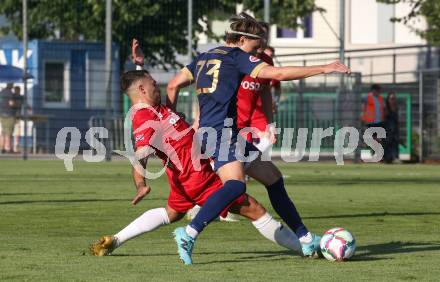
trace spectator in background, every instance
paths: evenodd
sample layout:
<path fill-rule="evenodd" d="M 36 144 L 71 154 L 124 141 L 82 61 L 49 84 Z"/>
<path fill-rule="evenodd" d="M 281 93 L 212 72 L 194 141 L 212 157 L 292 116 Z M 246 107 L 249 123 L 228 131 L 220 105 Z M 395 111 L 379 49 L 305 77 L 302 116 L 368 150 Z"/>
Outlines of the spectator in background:
<path fill-rule="evenodd" d="M 21 94 L 21 89 L 19 86 L 15 86 L 14 88 L 13 86 L 13 94 L 14 100 L 13 98 L 14 103 L 13 108 L 15 112 L 15 116 L 17 117 L 20 116 L 21 112 L 21 108 L 23 103 L 23 97 Z"/>
<path fill-rule="evenodd" d="M 13 83 L 8 83 L 6 87 L 0 93 L 0 122 L 2 126 L 2 133 L 0 137 L 0 144 L 1 152 L 4 153 L 8 152 L 12 152 L 11 139 L 15 123 L 14 97 L 14 93 L 12 91 L 13 87 Z"/>
<path fill-rule="evenodd" d="M 362 113 L 362 120 L 364 124 L 365 124 L 367 128 L 372 127 L 384 127 L 385 107 L 383 100 L 381 96 L 381 88 L 378 84 L 374 84 L 371 86 L 371 90 L 368 94 L 367 99 L 363 100 Z"/>
<path fill-rule="evenodd" d="M 272 96 L 273 106 L 273 111 L 276 112 L 278 104 L 279 104 L 281 93 L 281 85 L 280 81 L 276 80 L 271 80 L 270 85 L 270 91 Z M 264 53 L 268 56 L 273 59 L 275 52 L 274 48 L 270 46 L 267 46 L 264 51 Z"/>
<path fill-rule="evenodd" d="M 373 127 L 380 127 L 384 128 L 385 107 L 384 102 L 381 96 L 381 87 L 377 84 L 373 84 L 367 97 L 363 100 L 362 111 L 362 115 L 361 117 L 364 127 L 368 128 Z M 373 139 L 377 142 L 382 144 L 383 142 L 377 138 L 377 134 L 373 134 Z"/>
<path fill-rule="evenodd" d="M 384 153 L 384 159 L 386 163 L 391 163 L 399 158 L 399 130 L 398 109 L 397 100 L 395 92 L 389 92 L 386 100 L 385 107 L 386 105 L 385 114 L 385 125 L 387 136 L 385 140 Z"/>
<path fill-rule="evenodd" d="M 16 133 L 14 141 L 14 146 L 13 151 L 15 152 L 19 151 L 17 150 L 18 146 L 20 137 L 20 121 L 21 109 L 23 104 L 23 100 L 24 98 L 21 94 L 21 89 L 18 85 L 13 88 L 14 90 L 14 103 L 13 107 L 15 114 L 15 131 Z"/>

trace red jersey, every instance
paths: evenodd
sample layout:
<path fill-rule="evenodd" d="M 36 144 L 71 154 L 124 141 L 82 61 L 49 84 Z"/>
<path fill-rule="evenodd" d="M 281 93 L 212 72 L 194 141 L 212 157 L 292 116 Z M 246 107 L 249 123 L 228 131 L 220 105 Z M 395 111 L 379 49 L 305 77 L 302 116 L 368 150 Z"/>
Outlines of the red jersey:
<path fill-rule="evenodd" d="M 280 88 L 281 86 L 281 82 L 278 80 L 271 80 L 270 84 L 271 88 Z"/>
<path fill-rule="evenodd" d="M 263 84 L 270 85 L 270 80 L 266 79 L 256 78 L 246 75 L 242 80 L 239 89 L 237 93 L 237 126 L 239 129 L 247 127 L 255 127 L 263 132 L 266 128 L 267 124 L 267 120 L 263 110 L 261 96 L 260 98 L 261 87 Z M 260 57 L 261 60 L 273 66 L 273 60 L 263 52 Z"/>
<path fill-rule="evenodd" d="M 192 161 L 192 144 L 194 135 L 194 131 L 184 120 L 165 105 L 152 106 L 144 107 L 133 110 L 132 117 L 132 123 L 135 141 L 135 147 L 138 148 L 148 145 L 154 149 L 157 156 L 165 163 L 169 160 L 166 170 L 171 190 L 168 200 L 168 204 L 177 211 L 181 212 L 185 212 L 191 208 L 196 204 L 202 205 L 211 194 L 221 188 L 223 185 L 220 179 L 213 171 L 208 159 L 200 159 L 200 169 L 196 170 Z"/>
<path fill-rule="evenodd" d="M 134 109 L 132 115 L 132 124 L 136 148 L 149 145 L 154 149 L 157 156 L 165 162 L 169 158 L 172 165 L 180 171 L 183 169 L 182 165 L 182 161 L 187 161 L 182 158 L 187 149 L 191 150 L 194 132 L 190 126 L 168 107 L 164 105 L 159 105 L 155 106 L 147 106 Z"/>

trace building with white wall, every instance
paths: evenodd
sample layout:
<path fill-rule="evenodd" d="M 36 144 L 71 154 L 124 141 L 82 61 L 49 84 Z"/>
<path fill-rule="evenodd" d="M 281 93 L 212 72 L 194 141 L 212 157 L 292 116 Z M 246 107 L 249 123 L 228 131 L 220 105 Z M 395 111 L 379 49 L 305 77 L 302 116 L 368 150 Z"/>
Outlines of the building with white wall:
<path fill-rule="evenodd" d="M 410 27 L 398 22 L 393 22 L 389 19 L 403 16 L 409 13 L 411 8 L 406 2 L 395 5 L 388 5 L 371 0 L 345 0 L 345 49 L 350 51 L 364 49 L 395 48 L 426 44 L 425 40 L 419 37 Z M 299 32 L 295 36 L 283 37 L 276 25 L 271 31 L 271 43 L 277 50 L 279 64 L 295 63 L 306 60 L 306 64 L 318 64 L 338 58 L 338 54 L 319 54 L 298 56 L 293 54 L 310 53 L 317 53 L 329 51 L 337 51 L 340 45 L 338 40 L 341 10 L 339 0 L 317 0 L 316 4 L 325 9 L 326 13 L 315 12 L 305 27 L 305 31 Z M 364 82 L 410 82 L 417 78 L 414 74 L 404 73 L 416 71 L 425 67 L 426 48 L 415 47 L 412 48 L 362 52 L 345 52 L 346 63 L 350 65 L 353 71 L 362 73 Z M 422 18 L 417 18 L 411 22 L 411 27 L 425 28 L 426 24 Z M 398 73 L 393 77 L 392 72 Z M 291 54 L 295 56 L 281 56 Z"/>
<path fill-rule="evenodd" d="M 389 21 L 391 18 L 405 16 L 411 11 L 411 6 L 405 2 L 394 5 L 388 5 L 371 0 L 345 0 L 345 63 L 349 64 L 353 72 L 362 72 L 364 82 L 371 83 L 413 82 L 417 80 L 416 71 L 427 68 L 427 59 L 429 52 L 431 57 L 430 67 L 439 67 L 439 52 L 433 48 L 429 51 L 426 41 L 419 36 L 408 26 L 402 23 Z M 307 65 L 328 63 L 338 58 L 339 42 L 340 10 L 340 0 L 316 0 L 316 5 L 325 9 L 323 13 L 315 12 L 301 21 L 305 29 L 292 30 L 272 25 L 270 33 L 270 44 L 276 49 L 276 56 L 275 63 L 279 65 Z M 222 43 L 208 37 L 205 33 L 197 34 L 198 44 L 197 51 L 201 52 L 206 51 Z M 221 38 L 228 28 L 228 21 L 213 20 L 209 23 L 213 32 Z M 166 83 L 178 70 L 167 71 L 159 70 L 153 70 L 154 75 L 162 84 Z M 420 28 L 426 28 L 426 22 L 420 17 L 411 21 L 410 26 Z M 322 77 L 308 78 L 307 83 L 322 83 Z M 185 65 L 189 58 L 185 55 L 178 55 L 177 59 Z M 375 49 L 386 48 L 385 50 L 366 51 L 354 51 L 356 50 Z M 237 6 L 237 12 L 241 11 L 243 7 Z"/>
<path fill-rule="evenodd" d="M 394 5 L 379 3 L 374 0 L 345 0 L 345 50 L 350 51 L 364 49 L 370 49 L 387 48 L 392 50 L 361 52 L 346 52 L 346 63 L 350 65 L 353 71 L 360 72 L 364 75 L 364 81 L 379 82 L 406 82 L 415 80 L 414 74 L 406 74 L 401 72 L 413 72 L 426 67 L 426 56 L 427 48 L 421 46 L 426 45 L 426 41 L 416 34 L 411 27 L 426 28 L 424 18 L 416 18 L 410 23 L 410 27 L 402 23 L 389 21 L 394 17 L 401 17 L 407 15 L 412 7 L 407 3 L 401 3 Z M 303 28 L 293 30 L 271 25 L 270 43 L 276 50 L 277 57 L 276 62 L 281 65 L 294 64 L 294 65 L 326 63 L 338 58 L 340 18 L 340 0 L 316 0 L 316 5 L 327 10 L 323 13 L 316 12 L 302 20 Z M 214 32 L 219 35 L 223 34 L 228 25 L 228 21 L 214 21 L 210 24 Z M 203 51 L 216 44 L 203 34 L 199 34 L 199 49 Z M 434 53 L 431 60 L 436 60 L 434 67 L 439 64 Z M 419 46 L 403 49 L 392 49 L 397 47 Z M 399 72 L 395 76 L 391 75 L 392 71 Z M 310 55 L 299 55 L 306 53 L 315 53 Z M 329 54 L 332 50 L 335 54 Z"/>

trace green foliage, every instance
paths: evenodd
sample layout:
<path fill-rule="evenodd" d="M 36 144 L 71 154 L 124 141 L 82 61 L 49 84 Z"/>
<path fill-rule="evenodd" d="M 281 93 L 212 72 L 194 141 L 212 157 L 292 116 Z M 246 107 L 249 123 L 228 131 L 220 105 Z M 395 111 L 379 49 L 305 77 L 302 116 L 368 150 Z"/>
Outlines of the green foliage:
<path fill-rule="evenodd" d="M 149 65 L 174 66 L 178 65 L 175 54 L 185 54 L 187 50 L 187 1 L 179 0 L 113 0 L 113 21 L 112 31 L 113 41 L 119 44 L 121 52 L 121 67 L 130 53 L 130 40 L 135 37 L 139 39 Z M 71 40 L 104 41 L 105 35 L 105 0 L 83 0 L 79 1 L 63 0 L 28 0 L 28 31 L 30 39 L 50 39 Z M 263 1 L 201 0 L 193 0 L 193 31 L 194 45 L 197 43 L 195 33 L 204 32 L 213 36 L 208 22 L 214 19 L 226 19 L 235 13 L 237 3 L 242 2 L 245 8 L 254 11 L 259 19 L 263 19 Z M 271 2 L 271 20 L 282 26 L 296 28 L 296 17 L 302 17 L 317 9 L 313 0 L 302 1 L 296 0 L 284 1 L 276 0 Z M 5 33 L 12 32 L 20 38 L 22 37 L 22 2 L 15 0 L 2 0 L 0 11 L 7 18 L 9 25 L 1 29 Z"/>
<path fill-rule="evenodd" d="M 178 63 L 175 58 L 176 53 L 184 54 L 187 49 L 187 1 L 175 0 L 164 0 L 160 1 L 150 0 L 113 0 L 113 22 L 112 31 L 113 41 L 119 43 L 121 50 L 121 64 L 125 61 L 130 52 L 130 41 L 134 36 L 139 39 L 149 65 L 174 65 Z M 105 35 L 105 1 L 99 0 L 83 0 L 79 1 L 61 0 L 28 0 L 28 29 L 30 39 L 54 39 L 71 40 L 104 41 Z M 235 10 L 235 1 L 217 0 L 213 1 L 193 0 L 193 33 L 204 31 L 203 23 L 213 18 L 214 11 L 226 11 L 230 16 Z M 0 6 L 0 14 L 4 14 L 10 25 L 3 28 L 4 33 L 11 31 L 20 38 L 22 37 L 22 1 L 10 0 L 3 0 Z"/>
<path fill-rule="evenodd" d="M 391 20 L 398 22 L 402 22 L 410 27 L 418 34 L 432 44 L 436 45 L 440 45 L 440 0 L 377 0 L 378 2 L 390 4 L 404 3 L 408 3 L 411 5 L 411 9 L 409 13 L 403 17 L 398 18 L 394 18 Z M 416 28 L 411 25 L 411 20 L 421 16 L 425 18 L 427 23 L 427 29 L 422 29 Z"/>

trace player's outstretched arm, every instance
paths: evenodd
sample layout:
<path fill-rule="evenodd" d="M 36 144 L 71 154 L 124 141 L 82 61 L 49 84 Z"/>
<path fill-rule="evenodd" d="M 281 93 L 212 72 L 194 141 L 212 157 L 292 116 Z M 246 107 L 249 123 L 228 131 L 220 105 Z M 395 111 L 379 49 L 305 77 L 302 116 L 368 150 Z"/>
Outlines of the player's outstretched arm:
<path fill-rule="evenodd" d="M 347 73 L 347 74 L 351 72 L 349 68 L 338 61 L 326 65 L 304 66 L 290 66 L 282 67 L 266 66 L 261 69 L 257 76 L 257 77 L 267 79 L 274 79 L 282 81 L 301 79 L 321 74 L 338 73 Z"/>
<path fill-rule="evenodd" d="M 188 77 L 187 75 L 182 72 L 181 72 L 175 76 L 172 80 L 170 80 L 167 86 L 167 106 L 171 108 L 171 109 L 175 111 L 177 103 L 179 91 L 183 88 L 191 84 L 192 82 Z"/>

